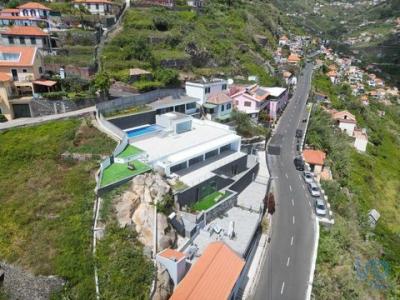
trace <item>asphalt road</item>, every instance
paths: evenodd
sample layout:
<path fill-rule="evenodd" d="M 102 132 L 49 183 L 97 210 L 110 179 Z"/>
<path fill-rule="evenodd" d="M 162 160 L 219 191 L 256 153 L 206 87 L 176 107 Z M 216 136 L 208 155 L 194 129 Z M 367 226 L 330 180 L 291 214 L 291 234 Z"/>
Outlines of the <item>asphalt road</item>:
<path fill-rule="evenodd" d="M 312 64 L 307 64 L 303 70 L 303 75 L 299 78 L 296 90 L 294 94 L 280 119 L 276 134 L 280 134 L 284 137 L 281 142 L 281 155 L 266 155 L 270 169 L 276 204 L 276 211 L 272 217 L 271 236 L 270 245 L 265 257 L 254 296 L 255 300 L 300 299 L 305 300 L 310 274 L 315 235 L 314 224 L 313 201 L 309 195 L 300 172 L 295 169 L 293 160 L 296 155 L 296 146 L 297 140 L 295 136 L 296 129 L 306 127 L 302 120 L 307 114 L 305 108 L 311 82 Z"/>

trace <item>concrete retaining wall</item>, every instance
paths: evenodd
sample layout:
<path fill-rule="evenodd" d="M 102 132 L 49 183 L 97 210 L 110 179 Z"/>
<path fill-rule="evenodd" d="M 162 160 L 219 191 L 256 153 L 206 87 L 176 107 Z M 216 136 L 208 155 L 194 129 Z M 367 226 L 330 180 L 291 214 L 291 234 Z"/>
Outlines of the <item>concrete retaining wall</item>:
<path fill-rule="evenodd" d="M 233 193 L 227 197 L 216 204 L 215 205 L 204 212 L 205 213 L 206 223 L 209 223 L 228 210 L 235 206 L 237 202 L 237 193 L 229 190 L 227 191 Z"/>

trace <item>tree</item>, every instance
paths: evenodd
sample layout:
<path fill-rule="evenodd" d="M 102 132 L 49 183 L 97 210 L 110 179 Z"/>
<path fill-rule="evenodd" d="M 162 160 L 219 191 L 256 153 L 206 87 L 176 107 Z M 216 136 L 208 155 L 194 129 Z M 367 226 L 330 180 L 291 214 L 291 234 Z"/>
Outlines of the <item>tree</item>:
<path fill-rule="evenodd" d="M 104 71 L 100 71 L 102 72 L 97 73 L 94 80 L 94 85 L 97 90 L 99 90 L 102 97 L 103 98 L 108 98 L 109 94 L 109 89 L 111 85 L 110 77 L 108 73 Z"/>

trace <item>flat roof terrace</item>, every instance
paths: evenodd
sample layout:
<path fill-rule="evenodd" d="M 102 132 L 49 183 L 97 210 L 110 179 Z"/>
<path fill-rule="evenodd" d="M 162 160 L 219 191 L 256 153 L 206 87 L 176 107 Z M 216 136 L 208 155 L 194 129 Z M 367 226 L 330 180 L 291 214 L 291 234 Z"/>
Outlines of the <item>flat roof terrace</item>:
<path fill-rule="evenodd" d="M 206 152 L 236 141 L 240 141 L 240 138 L 234 131 L 230 130 L 228 126 L 219 124 L 209 121 L 193 119 L 192 122 L 192 130 L 177 134 L 162 132 L 156 135 L 133 142 L 134 145 L 146 152 L 150 163 L 162 160 L 167 164 L 179 162 L 197 155 L 200 155 Z"/>

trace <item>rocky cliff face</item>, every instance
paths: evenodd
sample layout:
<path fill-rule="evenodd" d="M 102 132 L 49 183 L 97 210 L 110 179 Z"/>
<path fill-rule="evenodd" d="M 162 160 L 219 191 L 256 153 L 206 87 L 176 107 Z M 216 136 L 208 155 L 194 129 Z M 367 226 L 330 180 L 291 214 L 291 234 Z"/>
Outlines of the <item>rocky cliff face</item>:
<path fill-rule="evenodd" d="M 119 224 L 122 227 L 133 225 L 138 234 L 138 238 L 147 249 L 149 253 L 153 248 L 154 241 L 155 205 L 163 199 L 164 195 L 170 192 L 170 186 L 159 174 L 144 174 L 135 177 L 132 182 L 130 189 L 124 193 L 116 203 L 115 207 Z M 175 232 L 170 228 L 166 216 L 159 213 L 157 215 L 157 231 L 158 241 L 157 250 L 160 251 L 170 246 L 175 242 L 176 236 Z"/>

